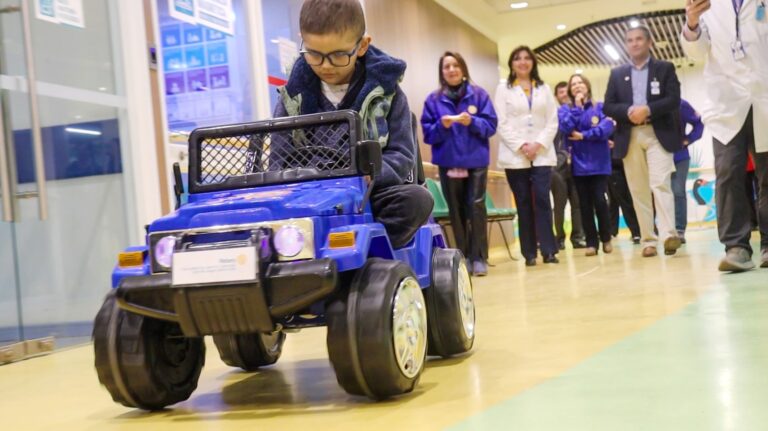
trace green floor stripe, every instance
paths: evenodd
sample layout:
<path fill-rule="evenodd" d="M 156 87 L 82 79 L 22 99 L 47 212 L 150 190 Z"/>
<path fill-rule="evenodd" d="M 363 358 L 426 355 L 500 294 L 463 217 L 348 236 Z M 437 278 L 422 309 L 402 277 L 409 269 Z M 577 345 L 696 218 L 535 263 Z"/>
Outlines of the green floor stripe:
<path fill-rule="evenodd" d="M 448 429 L 453 431 L 472 430 L 569 430 L 622 430 L 696 430 L 768 430 L 768 270 L 758 270 L 746 274 L 721 276 L 721 282 L 692 304 L 646 329 L 623 340 L 581 363 L 563 374 Z"/>

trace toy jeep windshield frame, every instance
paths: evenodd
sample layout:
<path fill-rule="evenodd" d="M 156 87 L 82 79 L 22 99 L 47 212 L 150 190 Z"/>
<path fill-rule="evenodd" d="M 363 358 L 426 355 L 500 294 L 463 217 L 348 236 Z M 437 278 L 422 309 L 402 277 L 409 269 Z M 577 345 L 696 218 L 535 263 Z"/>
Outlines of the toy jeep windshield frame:
<path fill-rule="evenodd" d="M 372 142 L 360 141 L 361 134 L 360 123 L 357 113 L 348 110 L 292 117 L 280 118 L 251 123 L 196 129 L 189 137 L 189 193 L 202 193 L 313 180 L 374 174 L 370 165 L 381 157 L 370 153 Z"/>

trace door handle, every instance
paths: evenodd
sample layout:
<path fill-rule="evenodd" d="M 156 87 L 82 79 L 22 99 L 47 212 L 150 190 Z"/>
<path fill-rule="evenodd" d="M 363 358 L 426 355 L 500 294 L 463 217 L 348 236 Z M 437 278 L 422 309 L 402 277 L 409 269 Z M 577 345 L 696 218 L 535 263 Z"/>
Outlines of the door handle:
<path fill-rule="evenodd" d="M 39 111 L 36 75 L 32 46 L 29 2 L 25 1 L 21 1 L 22 17 L 22 22 L 27 73 L 27 82 L 30 107 L 32 140 L 34 156 L 35 178 L 37 187 L 38 199 L 39 219 L 42 221 L 47 220 L 48 215 L 47 194 L 42 138 L 41 133 L 41 125 Z"/>
<path fill-rule="evenodd" d="M 9 171 L 8 156 L 5 137 L 4 115 L 2 107 L 2 101 L 0 97 L 0 198 L 2 201 L 2 221 L 7 222 L 13 222 L 13 213 L 10 180 L 11 180 Z"/>

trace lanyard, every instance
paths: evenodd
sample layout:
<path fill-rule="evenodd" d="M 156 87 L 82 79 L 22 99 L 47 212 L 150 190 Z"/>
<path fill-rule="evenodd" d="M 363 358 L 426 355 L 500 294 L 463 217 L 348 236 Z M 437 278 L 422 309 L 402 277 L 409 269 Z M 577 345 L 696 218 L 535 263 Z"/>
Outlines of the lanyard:
<path fill-rule="evenodd" d="M 732 0 L 732 4 L 736 15 L 735 19 L 736 39 L 737 41 L 741 41 L 740 32 L 740 21 L 739 17 L 743 4 L 744 0 Z"/>
<path fill-rule="evenodd" d="M 529 111 L 533 110 L 532 109 L 532 106 L 535 88 L 535 86 L 532 81 L 531 85 L 530 94 L 531 95 L 526 95 L 527 101 L 528 101 Z"/>

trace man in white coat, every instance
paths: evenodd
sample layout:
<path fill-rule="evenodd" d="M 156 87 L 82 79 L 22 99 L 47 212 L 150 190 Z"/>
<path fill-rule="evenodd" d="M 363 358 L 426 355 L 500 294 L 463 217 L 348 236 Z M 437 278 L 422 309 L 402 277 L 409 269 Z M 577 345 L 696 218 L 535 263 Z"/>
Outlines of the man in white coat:
<path fill-rule="evenodd" d="M 707 101 L 702 110 L 703 121 L 714 136 L 713 148 L 715 157 L 717 218 L 719 238 L 726 248 L 726 255 L 718 266 L 721 271 L 746 271 L 755 267 L 752 257 L 753 251 L 750 245 L 751 230 L 745 186 L 745 169 L 748 151 L 753 154 L 759 186 L 758 208 L 762 267 L 768 268 L 768 16 L 768 0 L 686 0 L 686 23 L 682 28 L 681 42 L 688 57 L 705 62 L 704 74 L 706 82 Z"/>

